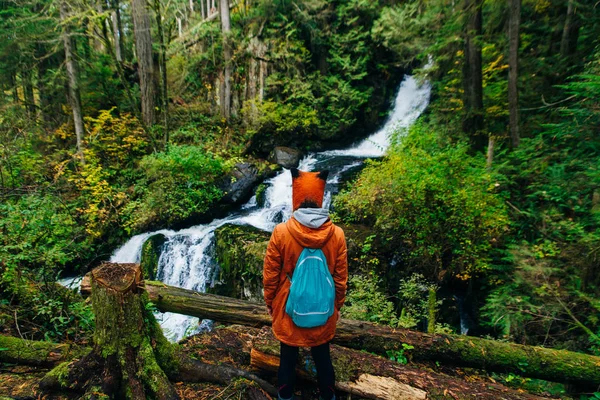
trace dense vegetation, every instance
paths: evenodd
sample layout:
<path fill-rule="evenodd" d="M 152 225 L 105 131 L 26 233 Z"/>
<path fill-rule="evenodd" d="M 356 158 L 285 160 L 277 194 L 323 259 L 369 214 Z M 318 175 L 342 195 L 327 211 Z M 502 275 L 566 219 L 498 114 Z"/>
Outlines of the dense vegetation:
<path fill-rule="evenodd" d="M 52 283 L 65 271 L 83 272 L 96 265 L 129 236 L 155 226 L 172 227 L 211 213 L 223 197 L 222 180 L 239 161 L 265 159 L 276 144 L 314 150 L 350 142 L 381 122 L 393 91 L 406 70 L 428 78 L 434 87 L 430 107 L 415 126 L 398 134 L 385 159 L 371 161 L 334 201 L 337 221 L 368 226 L 370 234 L 364 241 L 360 259 L 354 260 L 346 316 L 391 325 L 434 331 L 461 331 L 461 321 L 470 320 L 469 333 L 518 342 L 600 354 L 600 135 L 600 11 L 596 3 L 585 0 L 462 0 L 411 0 L 400 2 L 389 0 L 258 0 L 215 4 L 203 1 L 104 2 L 52 0 L 20 0 L 1 3 L 0 38 L 0 289 L 0 325 L 10 331 L 17 314 L 28 338 L 83 340 L 94 326 L 90 307 Z"/>
<path fill-rule="evenodd" d="M 470 1 L 472 9 L 443 7 L 445 2 L 410 2 L 385 8 L 397 29 L 386 31 L 388 47 L 397 47 L 398 54 L 433 58 L 434 97 L 426 115 L 407 132 L 399 132 L 398 141 L 384 160 L 371 162 L 355 182 L 336 199 L 337 216 L 347 222 L 358 222 L 370 225 L 384 255 L 396 259 L 402 288 L 392 282 L 379 282 L 379 293 L 387 291 L 400 313 L 385 318 L 386 323 L 417 326 L 418 321 L 429 317 L 427 306 L 428 288 L 435 284 L 443 302 L 441 317 L 443 322 L 453 322 L 442 312 L 449 307 L 466 314 L 465 319 L 476 320 L 480 327 L 470 330 L 527 344 L 552 346 L 599 354 L 600 346 L 600 292 L 598 248 L 600 228 L 598 214 L 600 178 L 598 174 L 600 142 L 598 134 L 600 87 L 600 51 L 597 40 L 598 12 L 591 3 L 575 2 L 576 14 L 562 2 L 524 1 L 521 10 L 518 87 L 520 120 L 517 141 L 511 135 L 507 87 L 509 49 L 506 27 L 513 17 L 502 2 L 487 1 L 482 6 L 483 27 L 479 32 L 465 32 L 463 21 L 482 4 Z M 481 46 L 483 110 L 467 108 L 466 80 L 474 78 L 466 70 L 463 40 L 474 33 Z M 418 275 L 426 282 L 416 286 L 422 307 L 416 307 L 406 300 L 406 281 L 414 281 Z M 370 280 L 353 280 L 355 290 L 365 294 L 373 291 Z M 478 113 L 484 123 L 475 131 L 465 124 L 472 113 Z M 383 310 L 379 299 L 367 317 L 379 319 Z M 485 137 L 486 145 L 481 148 L 479 136 Z"/>
<path fill-rule="evenodd" d="M 176 226 L 210 213 L 223 196 L 222 179 L 241 160 L 267 156 L 275 144 L 308 148 L 351 139 L 383 118 L 391 93 L 402 75 L 393 55 L 370 30 L 380 17 L 381 7 L 377 3 L 362 1 L 332 3 L 326 2 L 257 1 L 232 4 L 225 17 L 222 7 L 202 2 L 154 2 L 150 8 L 136 2 L 97 3 L 38 0 L 2 3 L 0 80 L 2 85 L 0 131 L 1 286 L 5 303 L 19 304 L 20 286 L 30 278 L 37 282 L 53 282 L 63 270 L 84 272 L 106 258 L 113 249 L 130 235 L 152 227 Z M 45 310 L 35 306 L 24 309 L 22 319 L 40 319 Z M 69 314 L 69 304 L 59 302 L 55 308 Z M 219 21 L 231 18 L 229 28 Z M 151 25 L 151 31 L 142 30 L 145 22 Z M 45 334 L 34 328 L 33 337 Z M 148 43 L 154 48 L 149 54 L 145 49 Z"/>

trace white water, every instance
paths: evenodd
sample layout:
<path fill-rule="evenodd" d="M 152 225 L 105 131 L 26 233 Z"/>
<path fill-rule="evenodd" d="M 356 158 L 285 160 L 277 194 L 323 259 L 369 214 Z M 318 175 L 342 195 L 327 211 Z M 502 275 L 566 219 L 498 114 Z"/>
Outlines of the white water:
<path fill-rule="evenodd" d="M 392 112 L 382 128 L 356 145 L 344 150 L 335 150 L 321 153 L 325 155 L 362 157 L 362 158 L 383 156 L 390 144 L 391 135 L 400 129 L 409 127 L 420 115 L 428 105 L 430 93 L 430 87 L 429 83 L 420 84 L 413 76 L 407 76 L 402 82 L 394 103 Z"/>
<path fill-rule="evenodd" d="M 213 283 L 218 271 L 218 266 L 214 258 L 214 230 L 225 224 L 251 225 L 266 231 L 272 231 L 275 225 L 288 219 L 292 211 L 291 175 L 285 168 L 281 173 L 265 182 L 268 186 L 265 195 L 265 205 L 258 208 L 255 196 L 237 212 L 223 219 L 215 220 L 208 224 L 194 226 L 180 231 L 162 230 L 136 235 L 113 253 L 110 262 L 140 262 L 143 243 L 152 235 L 163 234 L 166 239 L 159 258 L 158 279 L 170 285 L 203 292 Z M 395 130 L 409 126 L 420 115 L 427 105 L 430 92 L 429 83 L 421 85 L 411 76 L 407 76 L 402 83 L 395 100 L 393 110 L 383 128 L 356 145 L 345 150 L 339 150 L 310 154 L 300 161 L 299 170 L 313 170 L 330 169 L 330 174 L 327 183 L 324 207 L 330 207 L 332 194 L 336 192 L 341 174 L 361 164 L 363 158 L 383 156 L 390 142 L 390 136 Z M 201 322 L 196 318 L 170 313 L 159 314 L 157 316 L 168 338 L 173 341 L 177 341 L 190 334 L 195 333 L 210 326 L 208 321 Z"/>

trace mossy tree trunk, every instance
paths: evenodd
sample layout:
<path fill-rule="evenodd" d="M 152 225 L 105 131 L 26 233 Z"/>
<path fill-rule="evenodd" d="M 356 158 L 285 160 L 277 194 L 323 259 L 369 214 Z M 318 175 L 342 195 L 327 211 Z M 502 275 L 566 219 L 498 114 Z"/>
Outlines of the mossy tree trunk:
<path fill-rule="evenodd" d="M 123 264 L 105 263 L 87 275 L 82 283 L 82 293 L 90 293 L 96 320 L 93 351 L 74 363 L 62 363 L 47 374 L 40 383 L 42 390 L 68 389 L 86 393 L 85 398 L 96 398 L 96 393 L 102 393 L 116 399 L 156 399 L 160 400 L 179 399 L 178 395 L 169 381 L 210 382 L 229 384 L 235 379 L 242 378 L 256 382 L 261 389 L 274 396 L 276 389 L 267 382 L 246 371 L 225 365 L 212 365 L 187 357 L 176 344 L 169 343 L 148 306 L 149 300 L 142 283 L 142 270 L 139 264 Z"/>
<path fill-rule="evenodd" d="M 96 318 L 96 330 L 94 336 L 94 348 L 89 354 L 73 364 L 62 364 L 46 375 L 40 385 L 43 389 L 60 388 L 86 392 L 88 398 L 94 398 L 93 393 L 103 393 L 114 398 L 131 399 L 144 399 L 149 398 L 165 400 L 179 398 L 163 369 L 176 371 L 177 367 L 173 356 L 174 348 L 163 336 L 150 310 L 146 308 L 145 296 L 139 289 L 141 278 L 141 270 L 138 264 L 113 264 L 107 263 L 91 273 L 92 304 Z"/>

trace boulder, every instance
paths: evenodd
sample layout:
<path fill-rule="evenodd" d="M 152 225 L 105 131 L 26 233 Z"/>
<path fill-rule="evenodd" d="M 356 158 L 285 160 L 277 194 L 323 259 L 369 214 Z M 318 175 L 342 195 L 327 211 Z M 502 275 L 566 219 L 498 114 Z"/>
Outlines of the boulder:
<path fill-rule="evenodd" d="M 158 272 L 158 263 L 162 249 L 162 246 L 166 240 L 166 237 L 162 234 L 155 234 L 148 238 L 144 243 L 142 247 L 142 252 L 140 264 L 142 270 L 143 278 L 149 280 L 155 280 Z"/>
<path fill-rule="evenodd" d="M 219 280 L 209 292 L 230 297 L 248 300 L 263 301 L 262 286 L 262 273 L 263 261 L 270 234 L 251 226 L 228 225 L 217 228 L 215 232 L 215 251 L 219 266 Z"/>
<path fill-rule="evenodd" d="M 261 175 L 258 170 L 257 167 L 249 163 L 237 163 L 227 178 L 222 182 L 220 186 L 224 194 L 222 202 L 229 204 L 237 204 L 245 200 L 250 196 L 255 185 L 261 179 Z"/>
<path fill-rule="evenodd" d="M 299 150 L 287 147 L 279 146 L 274 148 L 271 158 L 272 162 L 273 162 L 283 167 L 288 169 L 293 168 L 297 168 L 299 164 L 302 154 Z"/>

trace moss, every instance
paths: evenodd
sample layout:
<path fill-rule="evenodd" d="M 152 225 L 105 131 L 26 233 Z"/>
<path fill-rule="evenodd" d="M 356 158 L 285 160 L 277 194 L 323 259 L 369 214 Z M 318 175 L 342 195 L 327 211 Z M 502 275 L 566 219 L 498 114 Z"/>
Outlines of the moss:
<path fill-rule="evenodd" d="M 4 336 L 0 335 L 0 348 L 5 349 L 0 352 L 0 362 L 23 363 L 37 365 L 43 365 L 51 362 L 50 359 L 55 359 L 57 353 L 64 354 L 64 359 L 76 358 L 89 352 L 89 348 L 71 346 L 67 344 L 56 344 L 39 341 L 31 341 L 9 336 Z"/>
<path fill-rule="evenodd" d="M 225 225 L 215 230 L 216 244 L 216 254 L 219 265 L 219 281 L 210 292 L 230 297 L 262 301 L 262 270 L 264 257 L 270 234 L 250 226 Z"/>
<path fill-rule="evenodd" d="M 161 234 L 157 234 L 148 238 L 142 247 L 142 252 L 140 264 L 143 278 L 147 280 L 155 280 L 158 270 L 158 263 L 163 245 L 166 240 L 165 236 Z"/>
<path fill-rule="evenodd" d="M 99 386 L 91 386 L 87 391 L 81 398 L 83 400 L 98 400 L 109 399 L 110 397 L 102 392 L 102 388 Z"/>
<path fill-rule="evenodd" d="M 150 309 L 146 305 L 150 303 L 147 292 L 143 292 L 140 297 L 144 305 L 144 319 L 147 329 L 147 336 L 153 339 L 153 345 L 152 347 L 156 361 L 162 370 L 168 375 L 173 375 L 177 373 L 179 369 L 177 353 L 180 350 L 178 345 L 169 342 L 164 335 L 161 328 Z"/>
<path fill-rule="evenodd" d="M 63 362 L 48 372 L 45 379 L 51 379 L 56 381 L 62 388 L 67 388 L 71 386 L 68 379 L 70 362 Z"/>
<path fill-rule="evenodd" d="M 267 187 L 264 183 L 259 185 L 258 186 L 255 193 L 257 205 L 260 207 L 264 207 L 266 196 L 266 191 Z"/>

